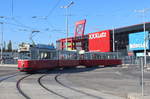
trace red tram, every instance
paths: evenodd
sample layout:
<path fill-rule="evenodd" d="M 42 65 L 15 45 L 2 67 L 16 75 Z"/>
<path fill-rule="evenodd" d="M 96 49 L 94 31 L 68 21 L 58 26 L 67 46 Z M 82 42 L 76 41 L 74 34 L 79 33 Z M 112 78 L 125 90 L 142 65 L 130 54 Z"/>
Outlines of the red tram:
<path fill-rule="evenodd" d="M 75 51 L 60 51 L 56 50 L 48 45 L 34 45 L 26 44 L 22 44 L 21 46 L 20 44 L 19 51 L 18 68 L 21 71 L 32 71 L 44 69 L 50 69 L 58 67 L 63 67 L 78 66 L 79 64 L 79 62 L 77 54 Z"/>
<path fill-rule="evenodd" d="M 19 52 L 18 67 L 19 71 L 22 71 L 27 72 L 39 70 L 46 69 L 58 68 L 71 67 L 75 67 L 81 65 L 88 66 L 86 67 L 92 66 L 105 65 L 103 66 L 112 65 L 118 65 L 122 63 L 121 61 L 122 60 L 117 58 L 117 54 L 115 53 L 109 53 L 91 52 L 87 52 L 83 54 L 80 54 L 76 51 L 64 51 L 56 50 L 53 48 L 49 46 L 45 45 L 35 45 L 25 44 L 21 44 L 19 48 Z"/>

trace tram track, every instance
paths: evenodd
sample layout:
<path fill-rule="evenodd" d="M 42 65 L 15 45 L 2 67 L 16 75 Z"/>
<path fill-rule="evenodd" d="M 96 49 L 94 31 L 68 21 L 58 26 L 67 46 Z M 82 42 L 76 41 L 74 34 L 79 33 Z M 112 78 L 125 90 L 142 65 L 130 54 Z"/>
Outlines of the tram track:
<path fill-rule="evenodd" d="M 49 73 L 43 72 L 33 76 L 33 78 L 31 75 L 34 75 L 32 74 L 28 74 L 20 73 L 20 72 L 15 74 L 9 75 L 8 73 L 8 77 L 4 76 L 7 78 L 3 79 L 0 79 L 0 82 L 4 80 L 6 80 L 12 77 L 14 77 L 18 75 L 23 74 L 23 75 L 17 77 L 17 82 L 15 79 L 15 85 L 13 89 L 17 88 L 16 92 L 22 97 L 22 96 L 26 99 L 32 99 L 30 98 L 36 99 L 37 97 L 35 93 L 33 92 L 29 92 L 27 91 L 34 90 L 35 90 L 39 92 L 40 93 L 40 97 L 46 97 L 44 98 L 48 99 L 48 95 L 50 97 L 54 97 L 53 99 L 72 99 L 77 99 L 74 97 L 78 97 L 78 99 L 82 99 L 82 97 L 86 98 L 85 97 L 93 99 L 104 99 L 99 95 L 96 94 L 98 93 L 92 93 L 92 89 L 91 91 L 87 89 L 81 88 L 81 89 L 77 87 L 72 86 L 71 82 L 69 85 L 64 78 L 63 73 L 56 71 L 57 72 Z M 51 77 L 50 81 L 52 81 L 49 85 L 48 79 L 49 81 L 49 77 Z M 33 87 L 33 83 L 35 87 Z M 28 83 L 28 84 L 25 83 L 29 82 Z M 47 92 L 47 94 L 44 93 Z M 32 77 L 28 77 L 30 76 L 31 76 Z M 30 87 L 32 86 L 33 88 Z M 54 82 L 54 86 L 53 84 Z M 68 93 L 69 91 L 69 95 Z M 61 79 L 62 78 L 64 79 Z M 34 83 L 33 82 L 34 80 Z M 23 89 L 24 88 L 26 89 Z M 16 96 L 17 98 L 17 95 Z"/>
<path fill-rule="evenodd" d="M 55 82 L 56 82 L 61 86 L 65 88 L 64 91 L 66 88 L 76 93 L 77 94 L 78 93 L 80 95 L 84 95 L 88 97 L 91 97 L 93 99 L 104 99 L 102 97 L 91 94 L 83 91 L 76 88 L 74 88 L 70 86 L 65 84 L 61 81 L 60 82 L 59 77 L 61 76 L 60 72 L 58 75 L 57 73 L 54 77 Z M 49 88 L 45 85 L 42 83 L 42 79 L 48 75 L 49 74 L 46 74 L 42 75 L 42 76 L 38 78 L 38 82 L 40 86 L 49 92 L 54 94 L 60 97 L 60 98 L 67 99 L 73 99 L 70 97 L 68 97 L 65 95 L 60 94 L 58 91 L 55 91 L 50 88 Z"/>
<path fill-rule="evenodd" d="M 66 99 L 70 99 L 66 97 L 50 89 L 45 86 L 42 82 L 42 78 L 48 75 L 49 74 L 45 74 L 43 75 L 40 77 L 39 77 L 38 81 L 39 85 L 49 92 L 50 92 L 60 97 Z"/>
<path fill-rule="evenodd" d="M 19 72 L 12 72 L 8 73 L 0 74 L 0 77 L 11 75 Z"/>
<path fill-rule="evenodd" d="M 62 74 L 57 74 L 55 77 L 55 81 L 62 86 L 66 88 L 70 89 L 74 91 L 85 95 L 91 97 L 98 99 L 102 99 L 104 98 L 94 95 L 90 94 L 86 92 L 80 90 L 67 85 L 63 83 L 61 83 L 63 82 L 58 79 L 61 75 Z"/>
<path fill-rule="evenodd" d="M 27 99 L 32 99 L 21 89 L 20 85 L 23 80 L 28 77 L 32 75 L 33 74 L 28 74 L 30 75 L 27 75 L 19 79 L 16 84 L 16 87 L 20 94 Z"/>
<path fill-rule="evenodd" d="M 17 75 L 21 73 L 15 72 L 13 73 L 9 73 L 1 75 L 0 79 L 0 83 L 1 82 L 10 78 L 17 76 Z"/>

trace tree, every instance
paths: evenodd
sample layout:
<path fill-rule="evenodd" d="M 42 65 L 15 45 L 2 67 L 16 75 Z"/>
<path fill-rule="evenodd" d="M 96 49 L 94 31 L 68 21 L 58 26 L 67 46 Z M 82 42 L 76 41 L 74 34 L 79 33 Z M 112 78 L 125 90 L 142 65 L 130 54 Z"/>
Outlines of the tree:
<path fill-rule="evenodd" d="M 10 51 L 12 51 L 12 43 L 10 39 L 9 42 L 7 46 L 7 50 Z"/>
<path fill-rule="evenodd" d="M 54 46 L 54 43 L 51 43 L 51 46 Z"/>
<path fill-rule="evenodd" d="M 6 51 L 6 42 L 4 40 L 3 47 L 3 51 Z"/>

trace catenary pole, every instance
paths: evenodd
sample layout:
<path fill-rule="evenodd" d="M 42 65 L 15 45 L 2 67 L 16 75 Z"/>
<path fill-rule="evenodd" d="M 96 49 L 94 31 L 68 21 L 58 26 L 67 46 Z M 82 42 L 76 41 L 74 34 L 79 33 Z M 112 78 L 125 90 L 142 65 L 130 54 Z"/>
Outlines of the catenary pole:
<path fill-rule="evenodd" d="M 66 10 L 66 50 L 68 50 L 68 8 L 75 3 L 72 1 L 67 5 L 62 7 L 63 8 L 67 9 Z"/>

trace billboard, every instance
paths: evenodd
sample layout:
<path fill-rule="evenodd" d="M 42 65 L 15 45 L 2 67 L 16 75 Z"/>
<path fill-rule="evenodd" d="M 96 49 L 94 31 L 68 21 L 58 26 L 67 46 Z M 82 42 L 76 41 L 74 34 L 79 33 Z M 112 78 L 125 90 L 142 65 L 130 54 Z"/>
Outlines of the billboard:
<path fill-rule="evenodd" d="M 80 36 L 84 37 L 82 36 L 84 36 L 84 32 L 85 28 L 86 20 L 82 20 L 75 23 L 76 28 L 75 26 L 75 37 Z"/>
<path fill-rule="evenodd" d="M 143 33 L 145 32 L 139 32 L 137 33 L 129 34 L 129 50 L 133 51 L 136 50 L 144 50 L 145 46 L 145 41 L 144 43 L 145 38 L 145 34 L 147 38 L 148 34 L 148 32 Z M 146 49 L 149 49 L 150 48 L 149 45 L 149 40 L 146 40 Z"/>
<path fill-rule="evenodd" d="M 110 30 L 107 30 L 98 32 L 92 33 L 90 33 L 88 34 L 89 38 L 89 51 L 102 52 L 110 52 L 111 51 L 110 36 Z"/>

